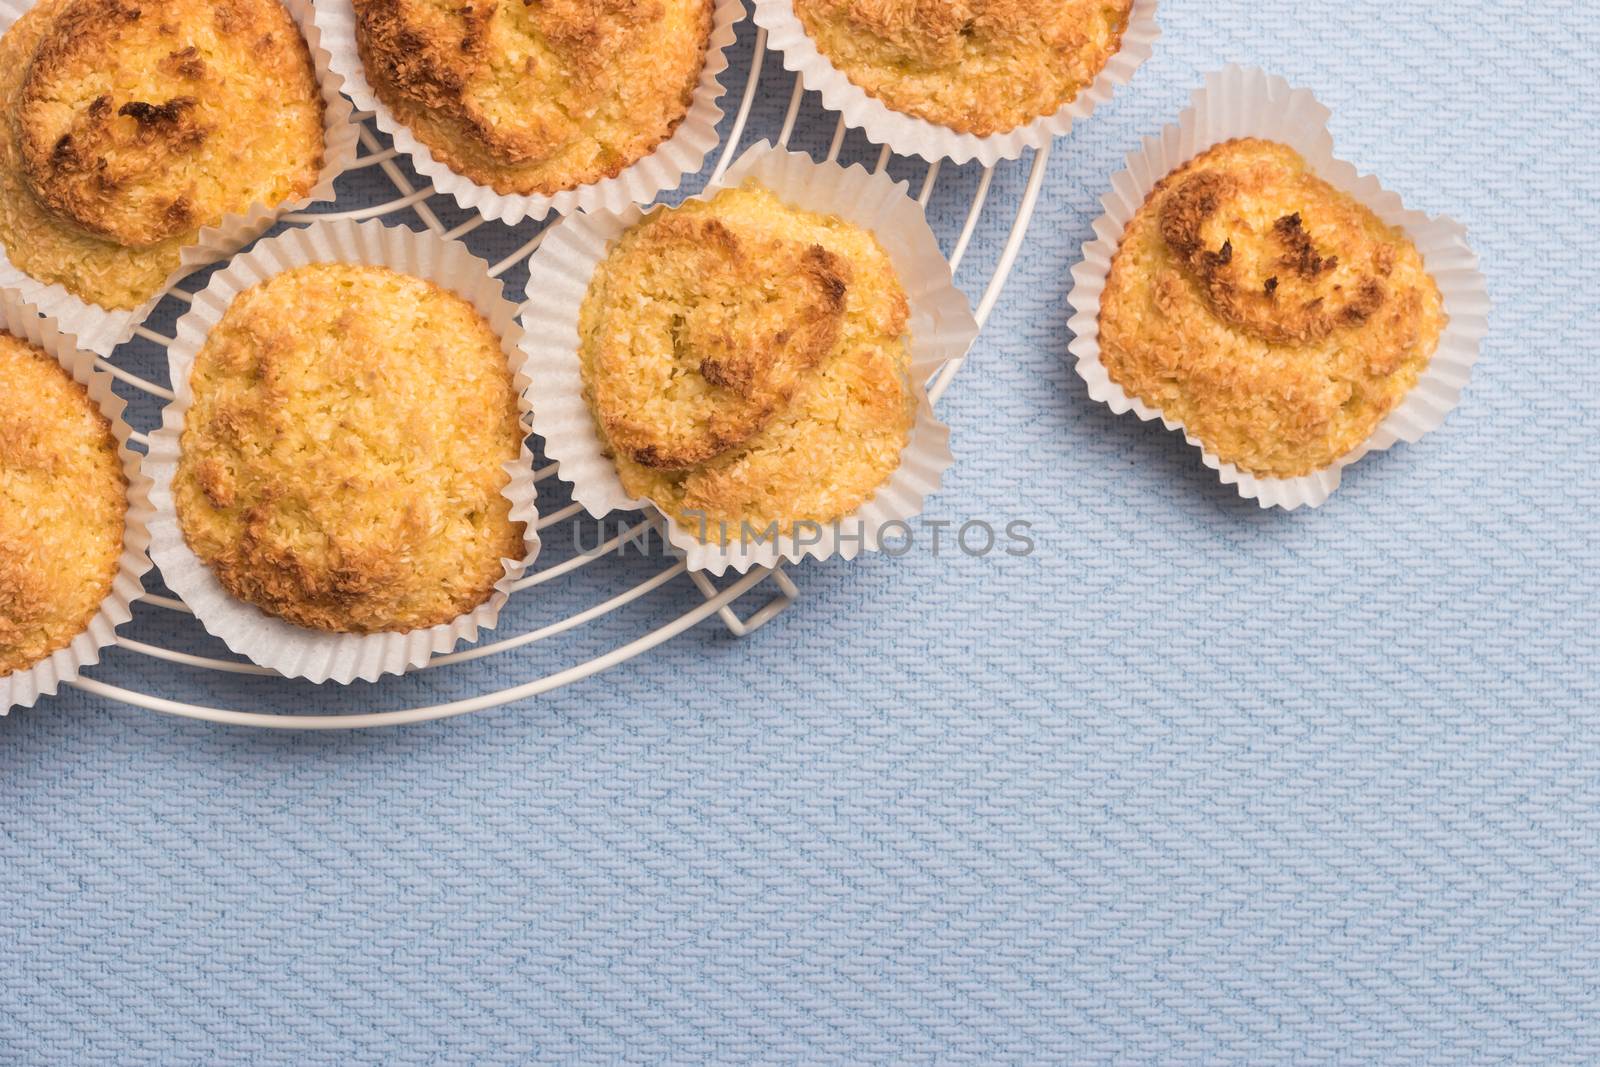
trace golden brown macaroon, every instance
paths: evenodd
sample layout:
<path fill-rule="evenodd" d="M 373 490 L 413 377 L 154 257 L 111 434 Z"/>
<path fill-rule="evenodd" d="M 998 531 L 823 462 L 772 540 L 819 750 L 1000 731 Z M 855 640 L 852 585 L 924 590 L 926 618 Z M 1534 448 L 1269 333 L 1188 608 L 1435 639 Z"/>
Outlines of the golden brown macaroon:
<path fill-rule="evenodd" d="M 0 242 L 18 269 L 108 308 L 134 308 L 159 290 L 201 228 L 258 204 L 274 205 L 306 195 L 314 187 L 323 163 L 323 106 L 306 42 L 279 0 L 41 0 L 0 38 L 0 97 L 10 118 L 0 136 Z"/>
<path fill-rule="evenodd" d="M 353 0 L 358 46 L 365 72 L 379 99 L 449 168 L 502 194 L 552 194 L 615 175 L 668 139 L 686 114 L 705 61 L 712 20 L 713 0 L 450 0 Z"/>
<path fill-rule="evenodd" d="M 485 603 L 504 574 L 503 559 L 524 559 L 524 524 L 510 520 L 505 464 L 518 458 L 523 437 L 513 379 L 498 336 L 468 301 L 433 284 L 383 268 L 319 263 L 290 270 L 239 294 L 201 347 L 191 372 L 192 407 L 187 411 L 173 493 L 182 529 L 190 547 L 232 595 L 300 626 L 339 632 L 407 631 L 445 623 Z"/>
<path fill-rule="evenodd" d="M 580 312 L 581 360 L 587 399 L 628 494 L 650 499 L 685 526 L 715 541 L 722 522 L 736 538 L 742 521 L 764 531 L 774 521 L 787 533 L 796 521 L 831 522 L 857 510 L 897 468 L 914 419 L 916 401 L 908 380 L 908 301 L 888 257 L 872 234 L 838 218 L 794 209 L 754 182 L 679 207 L 658 209 L 618 239 L 597 269 Z"/>
<path fill-rule="evenodd" d="M 1061 109 L 1092 83 L 1119 48 L 1134 0 L 794 0 L 794 12 L 822 55 L 855 84 L 890 108 L 963 133 L 985 136 L 1010 130 Z"/>
<path fill-rule="evenodd" d="M 87 628 L 113 587 L 123 546 L 127 505 L 126 482 L 111 425 L 81 386 L 48 353 L 8 333 L 0 332 L 0 677 L 28 668 L 68 645 Z"/>
<path fill-rule="evenodd" d="M 1130 222 L 1111 266 L 1099 313 L 1100 361 L 1123 390 L 1177 420 L 1219 458 L 1257 476 L 1296 477 L 1325 468 L 1365 440 L 1414 385 L 1433 354 L 1446 321 L 1442 298 L 1414 245 L 1401 230 L 1387 226 L 1361 203 L 1316 176 L 1293 148 L 1248 138 L 1216 146 L 1162 180 Z"/>

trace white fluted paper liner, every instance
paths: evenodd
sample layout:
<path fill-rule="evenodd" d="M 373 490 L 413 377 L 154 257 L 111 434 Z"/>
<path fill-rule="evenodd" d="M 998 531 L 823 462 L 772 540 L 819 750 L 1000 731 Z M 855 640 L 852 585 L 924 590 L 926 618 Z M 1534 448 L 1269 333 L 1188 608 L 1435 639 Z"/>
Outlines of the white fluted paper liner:
<path fill-rule="evenodd" d="M 366 635 L 325 633 L 293 625 L 232 597 L 188 546 L 179 523 L 172 494 L 186 412 L 191 405 L 190 372 L 199 349 L 238 293 L 285 271 L 307 264 L 329 262 L 382 266 L 432 282 L 465 298 L 484 316 L 499 337 L 519 394 L 520 423 L 527 434 L 531 411 L 526 397 L 528 384 L 515 306 L 504 297 L 502 286 L 462 243 L 375 222 L 338 221 L 289 230 L 259 244 L 215 273 L 178 324 L 168 356 L 175 399 L 165 407 L 162 427 L 151 436 L 146 468 L 154 484 L 151 553 L 168 586 L 184 600 L 208 632 L 224 641 L 231 650 L 287 677 L 344 683 L 406 672 L 493 627 L 515 583 L 538 553 L 536 495 L 531 452 L 524 441 L 518 457 L 504 466 L 512 479 L 502 492 L 511 502 L 511 519 L 526 523 L 525 559 L 504 561 L 505 574 L 486 603 L 450 622 L 414 631 Z"/>
<path fill-rule="evenodd" d="M 1127 157 L 1127 169 L 1115 175 L 1081 262 L 1073 269 L 1071 351 L 1091 397 L 1120 414 L 1131 410 L 1145 421 L 1160 418 L 1167 429 L 1183 431 L 1189 443 L 1201 449 L 1203 462 L 1247 499 L 1288 509 L 1323 504 L 1340 483 L 1342 470 L 1369 452 L 1386 449 L 1399 441 L 1413 442 L 1438 427 L 1458 404 L 1487 330 L 1488 299 L 1485 282 L 1461 224 L 1404 208 L 1399 195 L 1385 190 L 1374 176 L 1360 176 L 1354 166 L 1336 158 L 1327 123 L 1331 113 L 1313 95 L 1259 69 L 1231 66 L 1209 75 L 1179 119 Z M 1174 420 L 1122 391 L 1100 362 L 1098 319 L 1105 280 L 1128 223 L 1161 179 L 1208 148 L 1244 136 L 1267 139 L 1294 147 L 1320 177 L 1364 203 L 1387 224 L 1402 228 L 1414 242 L 1441 291 L 1449 320 L 1430 362 L 1411 391 L 1363 443 L 1323 470 L 1298 478 L 1259 478 L 1220 460 Z"/>
<path fill-rule="evenodd" d="M 1002 160 L 1018 159 L 1027 149 L 1038 149 L 1069 132 L 1075 122 L 1087 119 L 1098 106 L 1108 101 L 1119 87 L 1127 84 L 1152 51 L 1161 31 L 1156 18 L 1157 0 L 1135 0 L 1120 47 L 1092 83 L 1058 111 L 1004 132 L 982 137 L 961 132 L 891 108 L 854 83 L 822 54 L 794 12 L 792 0 L 754 0 L 754 19 L 768 34 L 768 45 L 781 53 L 785 68 L 798 74 L 804 89 L 818 93 L 825 108 L 839 114 L 849 127 L 862 130 L 870 140 L 903 155 L 916 155 L 931 163 L 944 158 L 962 164 L 975 160 L 986 168 Z"/>
<path fill-rule="evenodd" d="M 632 204 L 650 202 L 662 193 L 677 189 L 685 176 L 698 173 L 708 153 L 720 142 L 716 127 L 723 114 L 719 101 L 724 91 L 720 78 L 728 66 L 726 50 L 736 39 L 736 27 L 746 14 L 741 0 L 716 0 L 706 58 L 687 113 L 672 134 L 647 155 L 613 176 L 552 195 L 501 194 L 456 172 L 439 160 L 379 98 L 367 79 L 357 45 L 355 14 L 350 0 L 318 0 L 316 17 L 332 57 L 332 68 L 344 78 L 345 90 L 360 109 L 373 112 L 377 125 L 411 161 L 415 170 L 431 182 L 436 192 L 451 195 L 460 207 L 510 225 L 574 211 L 619 211 Z"/>
<path fill-rule="evenodd" d="M 30 668 L 0 677 L 0 717 L 14 707 L 30 707 L 41 697 L 55 694 L 62 683 L 77 678 L 83 669 L 98 663 L 100 650 L 114 643 L 116 628 L 132 618 L 132 604 L 143 594 L 141 578 L 152 566 L 146 552 L 150 542 L 149 526 L 152 516 L 148 478 L 142 473 L 140 455 L 128 447 L 131 429 L 122 416 L 127 403 L 113 392 L 111 376 L 95 368 L 95 356 L 79 348 L 74 337 L 61 331 L 54 319 L 40 317 L 38 310 L 11 291 L 0 291 L 0 329 L 38 346 L 58 360 L 110 423 L 127 485 L 127 508 L 122 550 L 112 587 L 86 629 L 66 645 Z"/>
<path fill-rule="evenodd" d="M 863 550 L 876 551 L 886 525 L 916 517 L 952 462 L 948 429 L 935 418 L 923 383 L 948 361 L 964 355 L 979 332 L 966 298 L 953 284 L 949 268 L 918 204 L 907 195 L 907 185 L 856 166 L 845 168 L 759 143 L 746 152 L 719 183 L 693 199 L 709 199 L 718 190 L 754 179 L 788 203 L 806 210 L 835 215 L 873 232 L 886 251 L 910 300 L 911 380 L 917 401 L 916 419 L 897 470 L 865 505 L 823 533 L 819 544 L 801 546 L 792 537 L 741 545 L 736 530 L 729 546 L 703 543 L 692 528 L 667 520 L 667 539 L 684 554 L 690 568 L 718 574 L 806 558 L 855 557 Z M 552 227 L 530 264 L 529 299 L 522 311 L 529 372 L 535 384 L 534 430 L 545 441 L 545 456 L 559 463 L 559 476 L 573 486 L 573 498 L 593 516 L 647 507 L 650 501 L 629 496 L 603 446 L 584 396 L 579 356 L 578 315 L 593 273 L 614 240 L 645 215 L 634 206 L 623 212 L 573 215 Z"/>
<path fill-rule="evenodd" d="M 275 205 L 255 204 L 241 214 L 228 214 L 215 225 L 201 228 L 195 242 L 180 251 L 180 264 L 168 277 L 157 294 L 135 309 L 110 309 L 88 302 L 57 283 L 45 284 L 14 266 L 0 246 L 0 286 L 16 289 L 39 309 L 74 331 L 80 345 L 102 355 L 109 355 L 116 346 L 128 340 L 165 295 L 183 278 L 197 269 L 223 259 L 266 232 L 281 215 L 334 199 L 334 183 L 356 158 L 360 128 L 350 121 L 354 110 L 341 92 L 341 81 L 329 68 L 330 55 L 320 44 L 320 34 L 314 22 L 312 0 L 281 0 L 305 37 L 313 63 L 324 108 L 324 156 L 318 180 L 306 196 Z M 38 0 L 0 0 L 0 34 L 5 31 Z"/>

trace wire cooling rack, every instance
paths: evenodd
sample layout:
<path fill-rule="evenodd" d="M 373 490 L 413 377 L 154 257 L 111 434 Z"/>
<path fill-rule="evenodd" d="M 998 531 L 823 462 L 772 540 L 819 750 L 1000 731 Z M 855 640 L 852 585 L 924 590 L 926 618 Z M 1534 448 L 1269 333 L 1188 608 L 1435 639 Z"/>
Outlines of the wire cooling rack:
<path fill-rule="evenodd" d="M 601 622 L 667 590 L 677 590 L 680 608 L 665 621 L 573 664 L 463 699 L 383 711 L 296 714 L 222 708 L 151 694 L 85 676 L 71 683 L 88 693 L 160 713 L 241 726 L 276 729 L 350 729 L 389 726 L 447 718 L 531 698 L 610 669 L 715 618 L 736 638 L 745 638 L 794 605 L 801 595 L 793 575 L 784 567 L 756 569 L 719 585 L 708 576 L 688 571 L 683 560 L 664 548 L 661 563 L 620 592 L 532 629 L 434 657 L 422 671 L 497 657 L 509 659 L 494 675 L 510 681 L 545 668 L 519 651 Z M 766 31 L 755 30 L 753 45 L 745 45 L 753 27 L 746 21 L 738 48 L 751 47 L 743 87 L 729 90 L 724 106 L 737 91 L 737 108 L 725 116 L 707 182 L 719 178 L 758 128 L 777 126 L 768 137 L 782 147 L 806 148 L 832 162 L 850 158 L 904 180 L 926 210 L 937 196 L 971 197 L 963 215 L 957 206 L 939 214 L 963 220 L 951 233 L 939 234 L 954 272 L 959 270 L 980 227 L 991 226 L 998 212 L 984 213 L 1000 173 L 1013 209 L 998 256 L 981 287 L 967 286 L 981 327 L 993 312 L 1022 247 L 1046 172 L 1048 147 L 1022 162 L 981 169 L 944 166 L 951 174 L 941 183 L 941 164 L 895 157 L 886 146 L 848 143 L 862 138 L 816 104 L 766 47 Z M 414 174 L 374 128 L 369 114 L 360 114 L 362 153 L 330 209 L 292 214 L 281 220 L 287 226 L 331 219 L 381 219 L 406 226 L 417 222 L 445 238 L 498 247 L 490 273 L 506 282 L 508 298 L 521 300 L 527 260 L 538 248 L 547 224 L 530 222 L 511 228 L 463 212 Z M 546 542 L 535 571 L 517 582 L 513 602 L 528 589 L 569 581 L 581 570 L 617 565 L 618 553 L 659 531 L 655 515 L 635 515 L 595 527 L 588 539 L 550 537 L 556 527 L 584 521 L 583 511 L 535 448 L 541 492 L 539 529 Z M 138 618 L 118 635 L 118 649 L 216 677 L 255 677 L 262 686 L 278 675 L 238 658 L 220 658 L 156 645 L 130 636 L 141 629 Z M 160 354 L 171 340 L 161 329 L 181 314 L 208 276 L 203 270 L 165 298 L 128 347 Z M 112 361 L 98 360 L 99 367 L 136 392 L 129 411 L 158 412 L 172 390 L 129 370 L 121 348 Z M 176 598 L 149 591 L 139 603 L 149 609 L 188 615 L 190 610 Z M 930 399 L 937 404 L 965 360 L 948 363 L 929 385 Z M 386 683 L 375 689 L 345 688 L 342 706 L 366 700 Z M 1004 181 L 1006 167 L 1025 168 L 1026 179 Z M 148 439 L 136 429 L 133 443 L 143 448 Z M 785 81 L 792 83 L 781 111 Z M 203 683 L 207 693 L 225 686 Z"/>

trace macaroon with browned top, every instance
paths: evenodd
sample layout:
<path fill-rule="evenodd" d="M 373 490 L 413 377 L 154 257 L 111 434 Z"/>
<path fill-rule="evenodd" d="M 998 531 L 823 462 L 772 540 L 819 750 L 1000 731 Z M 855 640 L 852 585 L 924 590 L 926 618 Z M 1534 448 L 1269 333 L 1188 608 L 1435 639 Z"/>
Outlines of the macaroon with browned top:
<path fill-rule="evenodd" d="M 160 290 L 201 228 L 260 204 L 271 207 L 309 194 L 323 165 L 323 107 L 309 51 L 293 20 L 278 0 L 40 0 L 0 38 L 0 98 L 9 119 L 0 135 L 0 241 L 14 266 L 43 282 L 60 284 L 89 302 L 116 309 L 134 308 Z"/>
<path fill-rule="evenodd" d="M 1257 476 L 1288 478 L 1319 471 L 1362 444 L 1414 386 L 1432 356 L 1446 322 L 1441 293 L 1405 232 L 1385 224 L 1366 206 L 1317 176 L 1292 147 L 1246 138 L 1217 145 L 1159 183 L 1126 228 L 1101 297 L 1099 336 L 1102 362 L 1113 382 L 1182 425 L 1217 457 Z"/>
<path fill-rule="evenodd" d="M 0 677 L 28 669 L 68 645 L 89 626 L 113 587 L 123 549 L 127 508 L 127 485 L 111 424 L 76 380 L 50 354 L 8 333 L 0 332 Z"/>
<path fill-rule="evenodd" d="M 550 195 L 616 175 L 669 139 L 687 113 L 705 61 L 712 22 L 713 0 L 468 0 L 460 3 L 435 0 L 353 0 L 358 48 L 366 76 L 381 101 L 445 166 L 502 194 Z"/>
<path fill-rule="evenodd" d="M 323 631 L 366 633 L 415 630 L 448 622 L 488 601 L 509 560 L 525 558 L 524 524 L 510 519 L 506 464 L 518 459 L 523 439 L 513 378 L 499 338 L 470 302 L 429 282 L 380 267 L 319 263 L 287 271 L 237 295 L 196 356 L 189 380 L 194 399 L 186 414 L 173 495 L 185 540 L 230 594 L 290 623 Z"/>
<path fill-rule="evenodd" d="M 1094 81 L 1121 45 L 1134 0 L 793 0 L 794 12 L 822 55 L 854 84 L 889 108 L 959 132 L 983 136 L 1005 132 L 1061 110 Z"/>
<path fill-rule="evenodd" d="M 659 208 L 617 240 L 596 270 L 580 312 L 580 357 L 587 400 L 628 494 L 648 499 L 706 540 L 719 540 L 722 523 L 737 537 L 741 523 L 791 532 L 798 521 L 829 523 L 859 509 L 898 468 L 917 406 L 908 378 L 908 301 L 888 256 L 872 234 L 841 219 L 792 207 L 753 182 L 675 208 Z"/>

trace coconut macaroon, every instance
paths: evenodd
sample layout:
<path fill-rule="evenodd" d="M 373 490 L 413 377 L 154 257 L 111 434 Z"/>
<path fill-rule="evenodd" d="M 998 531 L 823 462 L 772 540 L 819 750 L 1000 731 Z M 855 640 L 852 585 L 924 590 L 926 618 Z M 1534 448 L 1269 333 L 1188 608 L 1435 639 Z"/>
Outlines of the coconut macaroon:
<path fill-rule="evenodd" d="M 524 524 L 510 520 L 506 464 L 518 458 L 523 438 L 513 378 L 499 338 L 470 302 L 431 283 L 381 267 L 318 263 L 286 271 L 238 295 L 203 343 L 191 370 L 192 405 L 186 414 L 172 494 L 185 540 L 231 595 L 293 623 L 322 631 L 365 633 L 417 630 L 447 622 L 486 602 L 505 573 L 503 561 L 524 558 Z"/>
<path fill-rule="evenodd" d="M 549 195 L 615 175 L 665 142 L 686 115 L 705 60 L 712 23 L 713 0 L 487 0 L 457 5 L 428 0 L 353 0 L 357 43 L 364 70 L 378 97 L 447 167 L 502 194 Z"/>
<path fill-rule="evenodd" d="M 88 627 L 112 589 L 123 548 L 127 507 L 127 485 L 111 425 L 78 382 L 48 353 L 8 333 L 0 332 L 0 677 L 28 668 L 68 645 Z"/>
<path fill-rule="evenodd" d="M 1432 356 L 1446 322 L 1441 295 L 1415 247 L 1401 230 L 1387 226 L 1366 206 L 1317 177 L 1293 148 L 1267 141 L 1245 138 L 1214 147 L 1161 181 L 1128 225 L 1111 266 L 1099 312 L 1100 361 L 1121 388 L 1176 420 L 1217 457 L 1257 476 L 1296 477 L 1324 468 L 1365 440 L 1413 386 Z"/>
<path fill-rule="evenodd" d="M 310 193 L 323 164 L 323 105 L 307 45 L 279 0 L 41 0 L 0 37 L 0 99 L 9 120 L 0 133 L 0 241 L 14 266 L 44 283 L 58 283 L 87 301 L 111 309 L 135 308 L 160 290 L 201 228 L 258 204 L 275 205 Z"/>
<path fill-rule="evenodd" d="M 960 132 L 983 136 L 1004 132 L 1060 110 L 1092 83 L 1119 48 L 1134 0 L 792 0 L 795 14 L 824 57 L 861 89 L 890 108 Z"/>
<path fill-rule="evenodd" d="M 787 534 L 798 521 L 829 523 L 858 509 L 897 470 L 917 406 L 908 378 L 908 299 L 885 252 L 871 233 L 838 218 L 795 209 L 754 182 L 673 208 L 658 208 L 618 239 L 596 271 L 580 312 L 580 359 L 587 401 L 628 494 L 648 499 L 706 540 L 718 539 L 720 523 L 737 532 L 743 522 L 764 530 L 774 521 Z"/>

